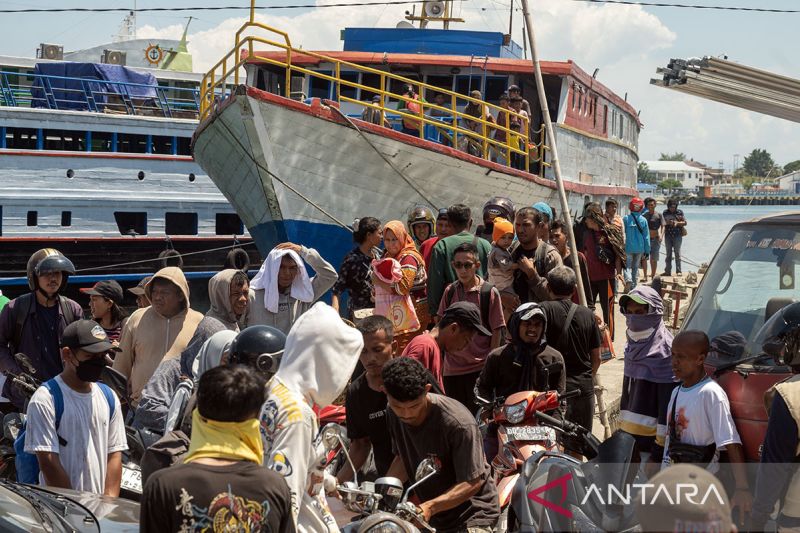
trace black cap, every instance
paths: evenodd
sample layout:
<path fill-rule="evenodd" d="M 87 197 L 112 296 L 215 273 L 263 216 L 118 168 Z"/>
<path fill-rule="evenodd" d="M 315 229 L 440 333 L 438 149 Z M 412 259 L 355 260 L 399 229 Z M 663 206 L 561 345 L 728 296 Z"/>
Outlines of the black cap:
<path fill-rule="evenodd" d="M 138 296 L 145 295 L 145 286 L 152 280 L 152 276 L 147 276 L 141 280 L 136 287 L 130 288 L 129 287 L 128 291 Z"/>
<path fill-rule="evenodd" d="M 68 347 L 71 349 L 80 349 L 93 354 L 98 354 L 110 351 L 113 347 L 106 333 L 98 323 L 92 320 L 79 320 L 68 325 L 63 332 L 61 342 L 61 347 Z"/>
<path fill-rule="evenodd" d="M 79 289 L 85 294 L 102 296 L 110 300 L 119 305 L 123 300 L 123 291 L 119 283 L 113 280 L 99 281 L 91 288 L 85 288 Z"/>
<path fill-rule="evenodd" d="M 510 85 L 507 90 L 509 92 L 513 91 L 520 92 L 520 90 L 519 86 L 515 85 Z"/>
<path fill-rule="evenodd" d="M 489 330 L 485 328 L 482 322 L 479 309 L 476 305 L 470 302 L 462 301 L 451 304 L 444 312 L 440 320 L 451 319 L 460 325 L 473 329 L 482 335 L 487 336 L 493 335 Z"/>

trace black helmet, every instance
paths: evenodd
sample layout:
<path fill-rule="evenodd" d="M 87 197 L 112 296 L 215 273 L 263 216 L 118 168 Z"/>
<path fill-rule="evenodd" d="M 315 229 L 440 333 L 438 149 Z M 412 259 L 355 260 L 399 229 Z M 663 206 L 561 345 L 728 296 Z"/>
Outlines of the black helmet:
<path fill-rule="evenodd" d="M 484 220 L 488 213 L 507 219 L 505 220 L 514 221 L 515 207 L 512 201 L 506 197 L 498 197 L 491 197 L 484 205 L 483 210 Z"/>
<path fill-rule="evenodd" d="M 785 306 L 773 315 L 762 327 L 757 334 L 754 341 L 755 348 L 761 348 L 763 352 L 779 358 L 781 363 L 790 366 L 800 366 L 800 301 Z"/>
<path fill-rule="evenodd" d="M 59 291 L 66 286 L 69 275 L 74 274 L 75 270 L 73 263 L 56 249 L 46 248 L 37 251 L 29 259 L 27 265 L 27 276 L 29 287 L 32 291 L 39 289 L 38 285 L 37 276 L 51 272 L 62 272 L 63 276 L 61 285 Z"/>
<path fill-rule="evenodd" d="M 277 371 L 283 352 L 286 340 L 285 334 L 273 327 L 263 325 L 249 326 L 238 333 L 231 344 L 230 355 L 230 363 L 248 365 L 266 374 L 271 375 Z"/>

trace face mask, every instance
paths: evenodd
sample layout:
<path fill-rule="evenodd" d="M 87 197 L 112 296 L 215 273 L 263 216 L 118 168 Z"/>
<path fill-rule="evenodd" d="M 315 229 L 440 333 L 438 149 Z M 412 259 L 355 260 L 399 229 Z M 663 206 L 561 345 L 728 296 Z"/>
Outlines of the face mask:
<path fill-rule="evenodd" d="M 647 339 L 655 330 L 655 328 L 649 328 L 644 330 L 638 331 L 634 331 L 630 329 L 627 329 L 627 336 L 631 341 L 636 342 Z"/>
<path fill-rule="evenodd" d="M 94 358 L 79 363 L 76 368 L 76 375 L 81 381 L 88 382 L 97 382 L 100 378 L 102 371 L 106 366 L 105 358 L 101 357 L 92 357 Z"/>

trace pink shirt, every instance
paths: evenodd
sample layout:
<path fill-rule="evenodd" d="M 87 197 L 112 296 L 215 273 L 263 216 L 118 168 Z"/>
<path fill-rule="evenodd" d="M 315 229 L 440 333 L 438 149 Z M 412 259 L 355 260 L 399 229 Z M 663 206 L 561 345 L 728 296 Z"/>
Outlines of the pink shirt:
<path fill-rule="evenodd" d="M 444 393 L 444 387 L 442 377 L 442 360 L 441 351 L 436 341 L 427 331 L 411 339 L 401 355 L 405 357 L 410 357 L 420 362 L 424 367 L 430 371 L 440 388 Z"/>
<path fill-rule="evenodd" d="M 481 371 L 485 361 L 491 349 L 491 337 L 483 336 L 476 333 L 466 348 L 458 352 L 446 353 L 444 361 L 443 375 L 447 376 L 468 374 Z M 437 314 L 441 317 L 448 306 L 448 296 L 451 291 L 455 291 L 450 299 L 450 304 L 460 301 L 468 301 L 481 308 L 480 301 L 480 289 L 484 282 L 480 277 L 479 282 L 471 289 L 465 293 L 463 287 L 459 281 L 454 282 L 445 289 Z M 489 329 L 493 332 L 505 326 L 504 318 L 500 296 L 496 288 L 493 288 L 490 294 L 489 305 L 489 317 L 484 317 L 484 322 L 489 324 Z"/>

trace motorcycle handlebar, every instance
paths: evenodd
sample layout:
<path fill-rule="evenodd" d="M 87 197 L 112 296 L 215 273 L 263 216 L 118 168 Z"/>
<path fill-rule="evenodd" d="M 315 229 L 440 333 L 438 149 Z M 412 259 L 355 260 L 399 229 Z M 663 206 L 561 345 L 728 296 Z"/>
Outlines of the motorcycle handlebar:
<path fill-rule="evenodd" d="M 568 434 L 575 435 L 581 434 L 582 427 L 566 420 L 559 420 L 551 416 L 539 411 L 535 411 L 534 414 L 537 418 L 548 425 Z"/>
<path fill-rule="evenodd" d="M 573 390 L 565 392 L 566 393 L 559 395 L 559 400 L 567 399 L 580 396 L 582 392 L 580 389 L 573 389 Z"/>

